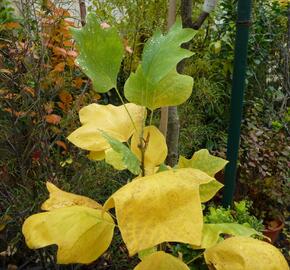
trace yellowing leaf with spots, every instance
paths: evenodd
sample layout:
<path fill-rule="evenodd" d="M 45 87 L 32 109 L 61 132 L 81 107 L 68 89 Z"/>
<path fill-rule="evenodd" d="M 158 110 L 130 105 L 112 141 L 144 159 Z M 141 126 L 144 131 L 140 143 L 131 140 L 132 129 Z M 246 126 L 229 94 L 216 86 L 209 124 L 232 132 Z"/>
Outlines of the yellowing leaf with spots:
<path fill-rule="evenodd" d="M 154 172 L 155 167 L 163 163 L 166 158 L 167 154 L 167 147 L 165 138 L 161 132 L 154 126 L 148 126 L 144 128 L 143 138 L 142 142 L 145 147 L 144 159 L 144 163 L 145 171 L 149 172 L 150 171 Z M 139 132 L 135 132 L 132 137 L 131 142 L 131 148 L 132 152 L 136 155 L 141 162 L 142 156 L 141 151 L 138 145 L 140 145 L 140 141 Z"/>
<path fill-rule="evenodd" d="M 270 244 L 259 240 L 248 237 L 243 237 L 233 237 L 229 238 L 213 247 L 206 250 L 204 254 L 206 262 L 212 270 L 289 270 L 288 264 L 285 259 L 281 253 L 277 248 Z"/>
<path fill-rule="evenodd" d="M 206 202 L 213 198 L 218 191 L 223 187 L 223 184 L 222 184 L 213 178 L 213 180 L 207 183 L 203 184 L 200 185 L 200 194 L 201 202 Z"/>
<path fill-rule="evenodd" d="M 170 170 L 144 177 L 138 178 L 124 186 L 112 195 L 107 201 L 104 206 L 105 210 L 115 207 L 119 227 L 124 241 L 131 255 L 143 250 L 154 246 L 163 242 L 177 242 L 188 243 L 194 245 L 200 245 L 202 235 L 203 219 L 199 191 L 199 184 L 210 182 L 213 179 L 202 171 L 189 168 L 184 169 Z"/>
<path fill-rule="evenodd" d="M 48 199 L 42 204 L 41 209 L 43 210 L 50 211 L 55 209 L 60 208 L 79 205 L 80 206 L 84 206 L 92 208 L 97 208 L 101 209 L 103 205 L 101 205 L 95 201 L 87 197 L 63 191 L 51 183 L 47 181 L 46 185 L 49 192 L 49 199 Z"/>
<path fill-rule="evenodd" d="M 100 130 L 104 131 L 114 138 L 122 142 L 127 141 L 132 135 L 135 129 L 134 127 L 140 127 L 146 113 L 145 108 L 132 103 L 128 103 L 125 105 L 118 106 L 110 105 L 90 104 L 80 110 L 79 115 L 82 126 L 73 132 L 68 136 L 68 140 L 80 148 L 87 150 L 99 152 L 110 148 L 110 145 L 100 132 Z M 133 120 L 131 120 L 127 112 L 128 110 Z"/>
<path fill-rule="evenodd" d="M 195 152 L 191 159 L 187 159 L 182 156 L 181 155 L 179 160 L 178 167 L 179 168 L 186 168 L 188 167 L 198 169 L 204 172 L 213 177 L 218 172 L 223 169 L 228 162 L 228 161 L 218 157 L 211 155 L 207 149 L 202 149 L 196 152 Z"/>
<path fill-rule="evenodd" d="M 145 257 L 144 260 L 135 267 L 134 270 L 189 270 L 188 266 L 179 259 L 173 256 L 162 251 L 159 251 Z"/>
<path fill-rule="evenodd" d="M 110 215 L 98 209 L 94 209 L 82 206 L 73 206 L 71 207 L 61 208 L 48 212 L 41 213 L 33 215 L 26 219 L 23 225 L 22 231 L 24 235 L 27 246 L 32 249 L 36 249 L 55 244 L 58 246 L 57 257 L 57 261 L 59 264 L 82 263 L 86 264 L 95 260 L 105 252 L 109 246 L 113 237 L 114 223 Z"/>

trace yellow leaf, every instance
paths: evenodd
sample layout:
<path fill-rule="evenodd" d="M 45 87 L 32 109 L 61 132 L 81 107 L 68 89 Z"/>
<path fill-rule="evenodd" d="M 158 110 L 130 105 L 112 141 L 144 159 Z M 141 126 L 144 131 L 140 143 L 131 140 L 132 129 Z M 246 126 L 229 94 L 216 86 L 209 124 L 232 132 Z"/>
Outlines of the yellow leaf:
<path fill-rule="evenodd" d="M 217 270 L 289 270 L 288 264 L 283 256 L 277 248 L 270 244 L 259 240 L 248 237 L 232 237 L 227 239 L 213 247 L 206 250 L 204 254 L 206 262 L 210 267 L 210 269 Z"/>
<path fill-rule="evenodd" d="M 145 257 L 144 260 L 135 267 L 134 270 L 189 270 L 188 266 L 180 260 L 177 258 L 173 256 L 162 251 L 159 251 Z"/>
<path fill-rule="evenodd" d="M 187 159 L 181 156 L 180 157 L 178 165 L 178 168 L 184 168 L 189 167 L 201 170 L 202 171 L 213 177 L 218 172 L 223 169 L 228 162 L 228 161 L 218 157 L 211 155 L 207 149 L 202 149 L 196 152 L 195 152 L 191 159 Z"/>
<path fill-rule="evenodd" d="M 167 148 L 166 141 L 162 133 L 154 126 L 148 126 L 144 128 L 143 141 L 143 145 L 146 147 L 144 155 L 144 163 L 145 171 L 149 172 L 154 173 L 154 168 L 164 162 L 166 158 L 167 154 Z M 140 137 L 139 132 L 135 132 L 132 137 L 131 142 L 131 150 L 137 157 L 141 161 L 142 154 L 140 148 L 137 146 L 140 145 Z"/>
<path fill-rule="evenodd" d="M 105 151 L 90 151 L 88 155 L 87 156 L 90 160 L 97 161 L 103 160 L 105 157 Z"/>
<path fill-rule="evenodd" d="M 214 179 L 213 180 L 207 183 L 201 184 L 200 187 L 200 194 L 201 202 L 203 203 L 208 201 L 215 196 L 215 195 L 223 186 L 224 185 Z"/>
<path fill-rule="evenodd" d="M 199 191 L 199 184 L 206 183 L 213 179 L 202 171 L 189 168 L 184 169 L 170 170 L 144 177 L 138 178 L 124 186 L 112 195 L 105 203 L 104 208 L 109 209 L 115 207 L 119 227 L 124 241 L 131 255 L 143 250 L 154 246 L 163 242 L 179 242 L 200 245 L 201 241 L 203 221 Z"/>
<path fill-rule="evenodd" d="M 98 209 L 94 209 L 83 206 L 71 206 L 33 215 L 26 219 L 23 225 L 22 230 L 27 246 L 32 249 L 36 249 L 55 244 L 58 246 L 57 257 L 58 264 L 79 263 L 87 264 L 95 260 L 106 251 L 110 244 L 113 236 L 114 227 L 114 223 L 110 215 Z"/>
<path fill-rule="evenodd" d="M 68 140 L 77 146 L 83 149 L 93 151 L 102 151 L 110 148 L 110 145 L 100 132 L 100 130 L 104 131 L 114 138 L 122 142 L 127 141 L 132 135 L 134 131 L 134 127 L 126 110 L 126 107 L 131 115 L 136 127 L 140 127 L 145 114 L 145 108 L 128 102 L 125 109 L 124 105 L 119 106 L 109 105 L 91 104 L 81 109 L 79 113 L 80 119 L 82 126 L 68 136 Z"/>
<path fill-rule="evenodd" d="M 48 199 L 42 204 L 41 209 L 44 210 L 49 211 L 60 208 L 79 205 L 80 206 L 84 206 L 92 208 L 96 208 L 102 209 L 102 205 L 101 205 L 95 201 L 87 197 L 63 191 L 51 183 L 47 181 L 46 185 L 49 192 L 49 199 Z"/>

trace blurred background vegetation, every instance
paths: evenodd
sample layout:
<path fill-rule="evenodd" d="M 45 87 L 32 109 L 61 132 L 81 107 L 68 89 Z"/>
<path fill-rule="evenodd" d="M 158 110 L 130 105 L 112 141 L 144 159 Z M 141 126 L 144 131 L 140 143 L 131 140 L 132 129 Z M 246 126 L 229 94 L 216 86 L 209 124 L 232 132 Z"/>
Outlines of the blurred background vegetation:
<path fill-rule="evenodd" d="M 105 163 L 89 161 L 85 152 L 68 143 L 66 136 L 79 126 L 78 112 L 81 107 L 93 102 L 118 104 L 118 98 L 111 93 L 100 95 L 92 90 L 91 83 L 74 62 L 77 54 L 69 30 L 71 26 L 81 26 L 75 2 L 24 0 L 13 3 L 8 0 L 1 0 L 0 5 L 0 210 L 0 269 L 50 269 L 129 269 L 136 259 L 129 259 L 124 245 L 118 237 L 110 249 L 97 263 L 90 266 L 56 266 L 53 254 L 53 248 L 39 251 L 31 251 L 26 248 L 21 231 L 21 226 L 25 218 L 31 214 L 39 211 L 41 202 L 47 197 L 45 182 L 49 180 L 65 190 L 88 196 L 102 203 L 131 177 L 128 172 L 118 172 Z M 248 62 L 247 81 L 240 153 L 240 160 L 236 200 L 247 199 L 253 202 L 252 214 L 266 221 L 279 217 L 285 220 L 289 215 L 289 158 L 290 154 L 289 133 L 290 110 L 289 103 L 290 90 L 289 73 L 289 8 L 286 1 L 254 0 Z M 186 61 L 185 73 L 194 78 L 193 92 L 189 100 L 179 107 L 181 126 L 179 153 L 189 158 L 199 148 L 207 148 L 213 153 L 225 158 L 233 60 L 233 51 L 235 34 L 236 0 L 220 0 L 218 7 L 202 27 L 190 45 L 194 55 Z M 144 44 L 156 28 L 166 29 L 167 2 L 163 0 L 148 1 L 140 0 L 111 0 L 107 1 L 93 0 L 86 6 L 89 11 L 95 12 L 99 19 L 119 28 L 125 45 L 132 49 L 132 53 L 126 53 L 118 81 L 121 89 L 130 72 L 134 71 L 140 59 Z M 194 1 L 192 17 L 198 17 L 203 1 Z M 154 119 L 158 123 L 159 116 L 157 112 Z"/>

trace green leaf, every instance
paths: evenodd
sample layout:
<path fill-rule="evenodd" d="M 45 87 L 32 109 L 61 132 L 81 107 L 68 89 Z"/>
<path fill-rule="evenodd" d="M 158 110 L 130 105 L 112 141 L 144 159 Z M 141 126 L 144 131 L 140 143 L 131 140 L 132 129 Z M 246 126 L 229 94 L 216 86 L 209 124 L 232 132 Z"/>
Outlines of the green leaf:
<path fill-rule="evenodd" d="M 117 170 L 124 170 L 128 168 L 124 165 L 123 158 L 122 154 L 121 154 L 117 152 L 111 148 L 105 151 L 105 159 L 106 163 L 110 164 L 111 165 Z"/>
<path fill-rule="evenodd" d="M 160 165 L 157 172 L 161 172 L 169 170 L 169 168 L 163 163 L 161 164 Z"/>
<path fill-rule="evenodd" d="M 102 29 L 95 15 L 91 13 L 87 17 L 87 24 L 81 29 L 71 29 L 72 34 L 77 43 L 80 53 L 77 59 L 78 63 L 86 75 L 91 78 L 96 91 L 103 93 L 108 91 L 113 88 L 116 88 L 117 79 L 117 75 L 119 71 L 123 55 L 123 46 L 119 36 L 115 28 L 111 27 L 110 28 Z"/>
<path fill-rule="evenodd" d="M 164 106 L 172 106 L 182 104 L 190 95 L 192 90 L 193 82 L 192 78 L 185 75 L 181 75 L 176 72 L 176 65 L 183 59 L 191 56 L 193 53 L 180 47 L 181 44 L 190 40 L 195 35 L 195 31 L 191 29 L 182 29 L 181 21 L 177 21 L 166 36 L 159 31 L 155 32 L 152 38 L 145 45 L 142 57 L 142 62 L 137 69 L 136 73 L 131 73 L 131 74 L 125 85 L 125 95 L 128 100 L 140 105 L 141 104 L 152 110 Z"/>
<path fill-rule="evenodd" d="M 186 168 L 188 167 L 198 169 L 204 172 L 213 177 L 218 172 L 223 169 L 228 162 L 228 161 L 218 157 L 211 155 L 207 149 L 202 149 L 196 152 L 195 152 L 191 159 L 189 159 L 189 160 L 182 156 L 180 156 L 178 164 L 178 168 Z"/>
<path fill-rule="evenodd" d="M 138 256 L 140 260 L 142 260 L 147 256 L 148 256 L 157 251 L 157 247 L 155 245 L 154 247 L 148 248 L 144 250 L 138 252 Z"/>
<path fill-rule="evenodd" d="M 131 74 L 125 85 L 125 95 L 128 100 L 137 104 L 141 105 L 141 104 L 151 110 L 154 110 L 160 107 L 167 106 L 173 106 L 178 105 L 182 103 L 188 99 L 191 94 L 192 90 L 193 82 L 192 78 L 188 76 L 178 74 L 174 69 L 160 81 L 157 83 L 153 84 L 150 78 L 146 78 L 142 70 L 142 66 L 139 66 L 136 72 Z"/>
<path fill-rule="evenodd" d="M 244 225 L 233 223 L 222 223 L 220 224 L 204 224 L 203 228 L 202 241 L 201 245 L 199 246 L 193 246 L 194 249 L 206 249 L 211 247 L 215 245 L 219 242 L 221 233 L 222 234 L 228 234 L 234 236 L 244 236 L 249 237 L 253 235 L 260 235 L 262 234 L 258 232 L 252 228 L 244 226 Z"/>
<path fill-rule="evenodd" d="M 112 149 L 118 153 L 122 156 L 122 160 L 124 164 L 128 169 L 131 172 L 136 175 L 138 175 L 141 173 L 140 164 L 141 166 L 140 162 L 137 157 L 133 154 L 129 148 L 119 141 L 110 136 L 105 132 L 100 130 L 100 132 L 104 138 L 105 138 L 112 148 Z"/>
<path fill-rule="evenodd" d="M 154 34 L 144 46 L 144 50 L 142 56 L 142 67 L 144 74 L 148 78 L 152 78 L 154 83 L 159 81 L 173 69 L 175 68 L 178 63 L 183 59 L 192 56 L 193 54 L 192 52 L 187 50 L 180 47 L 181 44 L 186 42 L 192 39 L 196 32 L 192 29 L 183 29 L 181 21 L 177 20 L 176 22 L 169 31 L 167 35 L 163 35 L 160 31 L 156 31 Z"/>

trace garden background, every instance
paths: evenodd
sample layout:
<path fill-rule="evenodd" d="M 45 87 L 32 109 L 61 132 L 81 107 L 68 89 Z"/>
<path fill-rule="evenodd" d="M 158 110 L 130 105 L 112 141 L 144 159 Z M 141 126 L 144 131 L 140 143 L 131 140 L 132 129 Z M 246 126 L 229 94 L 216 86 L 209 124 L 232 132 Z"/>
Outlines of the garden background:
<path fill-rule="evenodd" d="M 39 251 L 28 250 L 21 232 L 21 225 L 28 216 L 39 211 L 41 202 L 47 197 L 45 182 L 50 181 L 64 190 L 88 196 L 102 203 L 131 177 L 128 171 L 117 171 L 104 162 L 88 161 L 87 153 L 69 143 L 66 138 L 79 125 L 78 112 L 83 106 L 93 103 L 121 105 L 115 93 L 98 94 L 93 90 L 91 82 L 75 63 L 77 52 L 69 30 L 71 26 L 81 26 L 81 19 L 78 2 L 24 0 L 13 2 L 2 0 L 0 6 L 0 189 L 0 267 L 11 269 L 59 269 L 85 269 L 78 265 L 60 266 L 54 262 L 54 247 Z M 250 37 L 245 99 L 235 201 L 246 199 L 252 202 L 251 213 L 264 222 L 279 218 L 285 222 L 284 232 L 276 244 L 288 257 L 289 235 L 289 158 L 290 154 L 289 133 L 290 110 L 289 103 L 290 90 L 289 69 L 290 23 L 289 6 L 286 1 L 272 1 L 254 0 Z M 205 22 L 189 45 L 194 55 L 186 60 L 184 73 L 194 78 L 193 93 L 186 103 L 178 107 L 180 123 L 179 153 L 189 159 L 199 148 L 206 148 L 212 153 L 225 159 L 233 65 L 236 12 L 236 0 L 220 0 L 216 9 Z M 167 31 L 167 2 L 163 0 L 148 1 L 142 0 L 112 0 L 108 1 L 94 0 L 86 4 L 87 10 L 95 13 L 100 20 L 118 28 L 127 51 L 118 78 L 118 85 L 122 92 L 123 86 L 131 71 L 135 70 L 140 60 L 144 44 L 157 28 Z M 128 257 L 126 249 L 119 236 L 101 259 L 86 269 L 128 269 L 137 261 Z M 203 1 L 194 1 L 192 13 L 193 19 L 199 16 Z M 158 126 L 160 114 L 157 110 L 154 115 L 154 123 Z M 176 10 L 180 14 L 180 2 Z M 224 181 L 221 173 L 218 180 Z M 219 195 L 216 204 L 221 200 Z"/>

